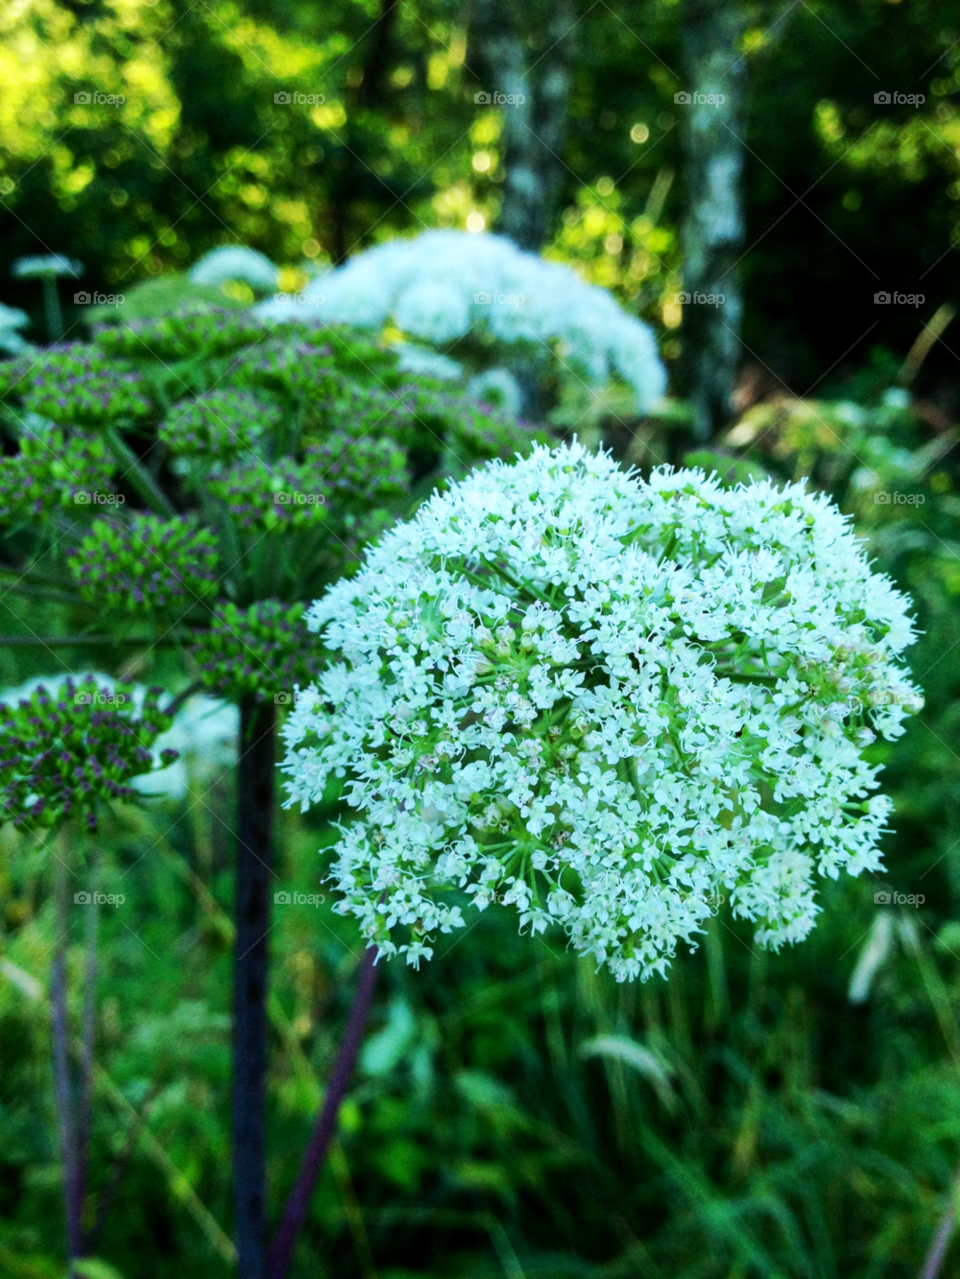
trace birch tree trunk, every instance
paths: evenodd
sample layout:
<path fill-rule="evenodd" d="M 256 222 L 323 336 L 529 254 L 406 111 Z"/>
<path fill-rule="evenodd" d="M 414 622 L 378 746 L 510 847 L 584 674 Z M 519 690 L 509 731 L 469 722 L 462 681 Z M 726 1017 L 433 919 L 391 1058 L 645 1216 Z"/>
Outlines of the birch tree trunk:
<path fill-rule="evenodd" d="M 684 151 L 686 197 L 682 233 L 684 259 L 683 291 L 689 298 L 683 309 L 681 374 L 684 392 L 693 404 L 697 439 L 708 440 L 730 420 L 741 346 L 742 295 L 737 262 L 743 250 L 745 232 L 742 183 L 744 164 L 743 138 L 746 61 L 741 55 L 741 40 L 745 27 L 745 10 L 736 0 L 683 0 L 683 29 L 684 93 L 691 100 L 679 103 Z M 721 305 L 694 300 L 711 295 L 724 297 Z"/>
<path fill-rule="evenodd" d="M 562 156 L 566 127 L 575 13 L 572 0 L 521 6 L 499 0 L 473 0 L 470 28 L 471 46 L 469 60 L 474 71 L 484 80 L 483 91 L 497 96 L 503 119 L 504 182 L 502 202 L 496 229 L 525 250 L 540 251 L 549 235 L 564 174 Z"/>

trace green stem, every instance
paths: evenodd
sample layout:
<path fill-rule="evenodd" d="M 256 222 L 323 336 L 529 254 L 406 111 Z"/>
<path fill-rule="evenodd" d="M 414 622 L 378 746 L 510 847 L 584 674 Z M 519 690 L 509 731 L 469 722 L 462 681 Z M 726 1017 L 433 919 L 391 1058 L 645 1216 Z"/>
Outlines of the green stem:
<path fill-rule="evenodd" d="M 69 589 L 72 585 L 69 579 L 61 578 L 54 575 L 40 572 L 32 565 L 22 568 L 0 564 L 0 574 L 7 574 L 16 577 L 20 580 L 25 580 L 42 585 L 64 589 Z"/>
<path fill-rule="evenodd" d="M 151 647 L 176 645 L 184 642 L 184 637 L 167 635 L 159 639 L 154 639 L 148 636 L 143 637 L 107 635 L 97 635 L 41 637 L 35 636 L 0 636 L 0 648 L 7 647 L 86 647 L 115 646 L 123 644 L 140 645 Z"/>
<path fill-rule="evenodd" d="M 60 341 L 63 336 L 63 325 L 56 277 L 51 275 L 43 275 L 42 282 L 43 300 L 48 339 L 51 345 Z"/>
<path fill-rule="evenodd" d="M 177 516 L 177 511 L 149 473 L 126 443 L 122 439 L 117 429 L 111 426 L 106 428 L 106 437 L 109 445 L 120 463 L 127 468 L 122 478 L 129 478 L 132 485 L 147 504 L 171 518 Z"/>
<path fill-rule="evenodd" d="M 82 1185 L 79 1175 L 77 1140 L 77 1118 L 72 1086 L 69 1059 L 69 1021 L 67 999 L 67 936 L 71 928 L 70 917 L 68 869 L 62 858 L 57 855 L 55 870 L 55 910 L 54 925 L 56 937 L 51 974 L 53 1069 L 63 1177 L 63 1195 L 67 1242 L 67 1279 L 77 1279 L 74 1263 L 82 1254 Z"/>
<path fill-rule="evenodd" d="M 779 677 L 774 675 L 752 674 L 742 674 L 724 671 L 719 669 L 715 672 L 719 677 L 726 678 L 735 683 L 760 683 L 774 685 L 778 682 Z"/>
<path fill-rule="evenodd" d="M 89 602 L 83 600 L 79 595 L 18 581 L 6 587 L 4 594 L 15 592 L 22 596 L 78 606 L 95 607 Z"/>
<path fill-rule="evenodd" d="M 188 699 L 202 690 L 204 685 L 202 680 L 197 680 L 192 683 L 172 700 L 164 709 L 166 714 L 173 716 L 177 713 Z"/>

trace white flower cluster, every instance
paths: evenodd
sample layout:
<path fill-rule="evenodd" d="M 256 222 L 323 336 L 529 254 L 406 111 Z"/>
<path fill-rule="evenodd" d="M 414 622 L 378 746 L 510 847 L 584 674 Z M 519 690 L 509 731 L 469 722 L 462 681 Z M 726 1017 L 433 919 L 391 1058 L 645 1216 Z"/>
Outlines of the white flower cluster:
<path fill-rule="evenodd" d="M 431 501 L 369 552 L 358 576 L 335 586 L 308 611 L 308 622 L 341 657 L 301 696 L 285 727 L 289 800 L 308 807 L 336 777 L 362 820 L 341 828 L 331 879 L 381 955 L 431 956 L 433 936 L 464 926 L 463 904 L 512 903 L 533 935 L 561 924 L 575 948 L 607 964 L 620 981 L 664 971 L 679 938 L 690 945 L 722 895 L 737 915 L 758 922 L 757 942 L 775 947 L 805 937 L 816 918 L 814 876 L 878 869 L 877 844 L 892 805 L 875 791 L 878 768 L 861 758 L 876 731 L 891 739 L 923 702 L 896 660 L 914 636 L 906 598 L 870 566 L 847 520 L 823 495 L 764 482 L 727 490 L 704 472 L 657 470 L 647 481 L 576 445 L 552 451 L 542 447 L 516 465 L 491 464 Z"/>
<path fill-rule="evenodd" d="M 235 280 L 244 282 L 256 291 L 265 292 L 277 288 L 278 267 L 262 253 L 244 246 L 220 246 L 212 250 L 199 259 L 190 271 L 190 281 L 195 284 L 216 285 Z"/>
<path fill-rule="evenodd" d="M 152 749 L 156 771 L 138 776 L 130 783 L 139 792 L 177 801 L 187 798 L 192 785 L 207 787 L 228 775 L 236 763 L 239 726 L 239 710 L 234 704 L 199 693 L 188 698 L 178 711 L 170 728 L 157 738 Z M 161 751 L 172 748 L 178 752 L 178 759 L 161 769 Z M 141 686 L 137 686 L 135 704 L 138 709 L 142 695 Z"/>
<path fill-rule="evenodd" d="M 24 349 L 28 344 L 18 331 L 29 324 L 29 318 L 27 314 L 18 308 L 12 308 L 0 303 L 0 350 L 8 354 L 17 354 Z"/>
<path fill-rule="evenodd" d="M 262 305 L 259 312 L 271 320 L 302 320 L 309 318 L 381 330 L 390 322 L 410 337 L 447 347 L 473 330 L 508 346 L 546 348 L 579 375 L 599 384 L 620 375 L 635 391 L 640 412 L 647 409 L 665 392 L 666 378 L 651 329 L 623 310 L 607 290 L 587 284 L 569 267 L 524 251 L 502 236 L 433 229 L 413 239 L 398 239 L 376 246 L 322 277 L 322 301 L 309 306 L 275 299 Z"/>
<path fill-rule="evenodd" d="M 16 259 L 12 265 L 12 274 L 19 278 L 67 277 L 78 278 L 83 274 L 83 263 L 60 254 L 27 256 Z"/>

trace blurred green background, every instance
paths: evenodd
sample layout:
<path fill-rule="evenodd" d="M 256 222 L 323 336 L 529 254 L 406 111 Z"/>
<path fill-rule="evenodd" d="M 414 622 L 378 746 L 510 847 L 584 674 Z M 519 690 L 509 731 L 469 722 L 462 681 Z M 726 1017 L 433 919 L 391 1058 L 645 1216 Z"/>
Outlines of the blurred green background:
<path fill-rule="evenodd" d="M 656 329 L 675 399 L 648 418 L 600 401 L 579 428 L 637 465 L 698 460 L 730 476 L 809 477 L 855 519 L 879 565 L 914 596 L 922 636 L 908 657 L 928 707 L 898 743 L 873 746 L 898 809 L 885 845 L 889 876 L 822 885 L 822 920 L 806 944 L 777 956 L 762 954 L 722 907 L 695 954 L 678 954 L 668 981 L 621 987 L 564 951 L 561 937 L 519 938 L 511 914 L 488 912 L 417 975 L 394 963 L 381 975 L 373 1026 L 293 1271 L 297 1279 L 622 1278 L 894 1279 L 916 1275 L 951 1194 L 960 1156 L 960 573 L 958 261 L 960 178 L 960 3 L 917 0 L 731 5 L 740 115 L 743 321 L 736 363 L 736 410 L 709 441 L 695 440 L 683 399 L 684 315 L 673 298 L 685 271 L 683 221 L 704 197 L 685 180 L 684 118 L 675 100 L 704 3 L 525 5 L 274 0 L 13 0 L 0 15 L 0 301 L 29 311 L 31 341 L 44 340 L 38 282 L 12 276 L 21 255 L 62 251 L 84 263 L 83 289 L 115 293 L 182 271 L 216 244 L 247 243 L 282 265 L 287 289 L 387 238 L 436 226 L 497 230 L 511 176 L 504 110 L 475 104 L 509 51 L 542 104 L 550 75 L 563 77 L 564 111 L 542 173 L 539 249 L 605 287 Z M 117 813 L 104 823 L 105 891 L 124 891 L 129 905 L 102 916 L 98 1098 L 93 1136 L 93 1187 L 113 1185 L 92 1279 L 197 1279 L 229 1274 L 229 1034 L 233 777 L 229 765 L 147 810 Z M 50 1077 L 46 983 L 53 932 L 48 855 L 7 829 L 0 833 L 0 1276 L 46 1279 L 63 1276 L 59 1167 Z M 343 1027 L 359 954 L 358 937 L 326 904 L 281 911 L 272 939 L 271 1198 L 275 1210 L 288 1192 Z M 336 808 L 281 820 L 284 881 L 315 894 Z M 50 653 L 3 649 L 2 684 L 63 670 Z M 83 337 L 86 312 L 62 290 L 68 335 Z M 884 289 L 924 296 L 919 306 L 875 305 Z M 924 896 L 919 908 L 874 900 L 889 890 Z M 324 96 L 322 105 L 274 103 L 286 91 Z M 884 92 L 924 96 L 923 104 L 874 102 Z M 34 626 L 57 627 L 56 608 L 39 604 Z M 97 92 L 126 98 L 122 105 L 74 100 Z M 24 625 L 0 597 L 6 633 Z M 80 671 L 90 658 L 66 649 L 62 661 Z M 940 1274 L 960 1276 L 956 1243 Z"/>

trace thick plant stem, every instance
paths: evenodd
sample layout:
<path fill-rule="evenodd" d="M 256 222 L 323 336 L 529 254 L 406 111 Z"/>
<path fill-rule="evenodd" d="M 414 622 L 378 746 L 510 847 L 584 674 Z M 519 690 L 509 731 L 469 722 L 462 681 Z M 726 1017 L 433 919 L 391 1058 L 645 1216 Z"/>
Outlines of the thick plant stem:
<path fill-rule="evenodd" d="M 77 1150 L 77 1135 L 69 1063 L 69 1026 L 67 1001 L 66 940 L 70 925 L 68 869 L 58 856 L 56 864 L 55 903 L 55 924 L 56 938 L 51 976 L 53 1066 L 57 1113 L 63 1171 L 63 1190 L 67 1241 L 68 1277 L 73 1279 L 75 1261 L 82 1256 L 82 1189 Z"/>
<path fill-rule="evenodd" d="M 55 344 L 63 338 L 63 328 L 62 315 L 59 300 L 57 280 L 54 275 L 43 275 L 42 280 L 42 288 L 45 318 L 49 344 Z"/>
<path fill-rule="evenodd" d="M 377 973 L 376 962 L 376 946 L 367 949 L 361 961 L 358 981 L 344 1034 L 319 1115 L 295 1183 L 290 1193 L 270 1253 L 269 1279 L 285 1279 L 289 1269 L 296 1241 L 300 1232 L 334 1132 L 338 1115 L 356 1060 L 370 1011 Z"/>
<path fill-rule="evenodd" d="M 149 473 L 131 448 L 126 444 L 116 427 L 108 427 L 105 432 L 107 442 L 120 464 L 126 468 L 120 478 L 127 479 L 150 508 L 170 518 L 177 515 L 176 509 L 161 488 Z"/>
<path fill-rule="evenodd" d="M 960 1193 L 960 1174 L 957 1175 L 951 1188 L 951 1202 L 943 1214 L 925 1260 L 919 1279 L 939 1279 L 942 1267 L 957 1224 L 957 1204 Z"/>
<path fill-rule="evenodd" d="M 95 870 L 91 876 L 91 900 L 87 907 L 86 926 L 86 952 L 84 978 L 78 1114 L 76 1129 L 77 1190 L 81 1211 L 86 1199 L 87 1189 L 92 1108 L 93 1077 L 96 1029 L 96 997 L 98 958 L 97 954 L 99 913 L 97 898 L 99 878 Z"/>
<path fill-rule="evenodd" d="M 236 878 L 233 1058 L 234 1062 L 234 1129 L 235 1231 L 239 1279 L 264 1279 L 266 1262 L 265 1127 L 267 1054 L 267 1012 L 266 1005 L 270 909 L 275 747 L 275 707 L 271 704 L 260 705 L 248 696 L 240 702 L 240 738 L 238 828 Z"/>

